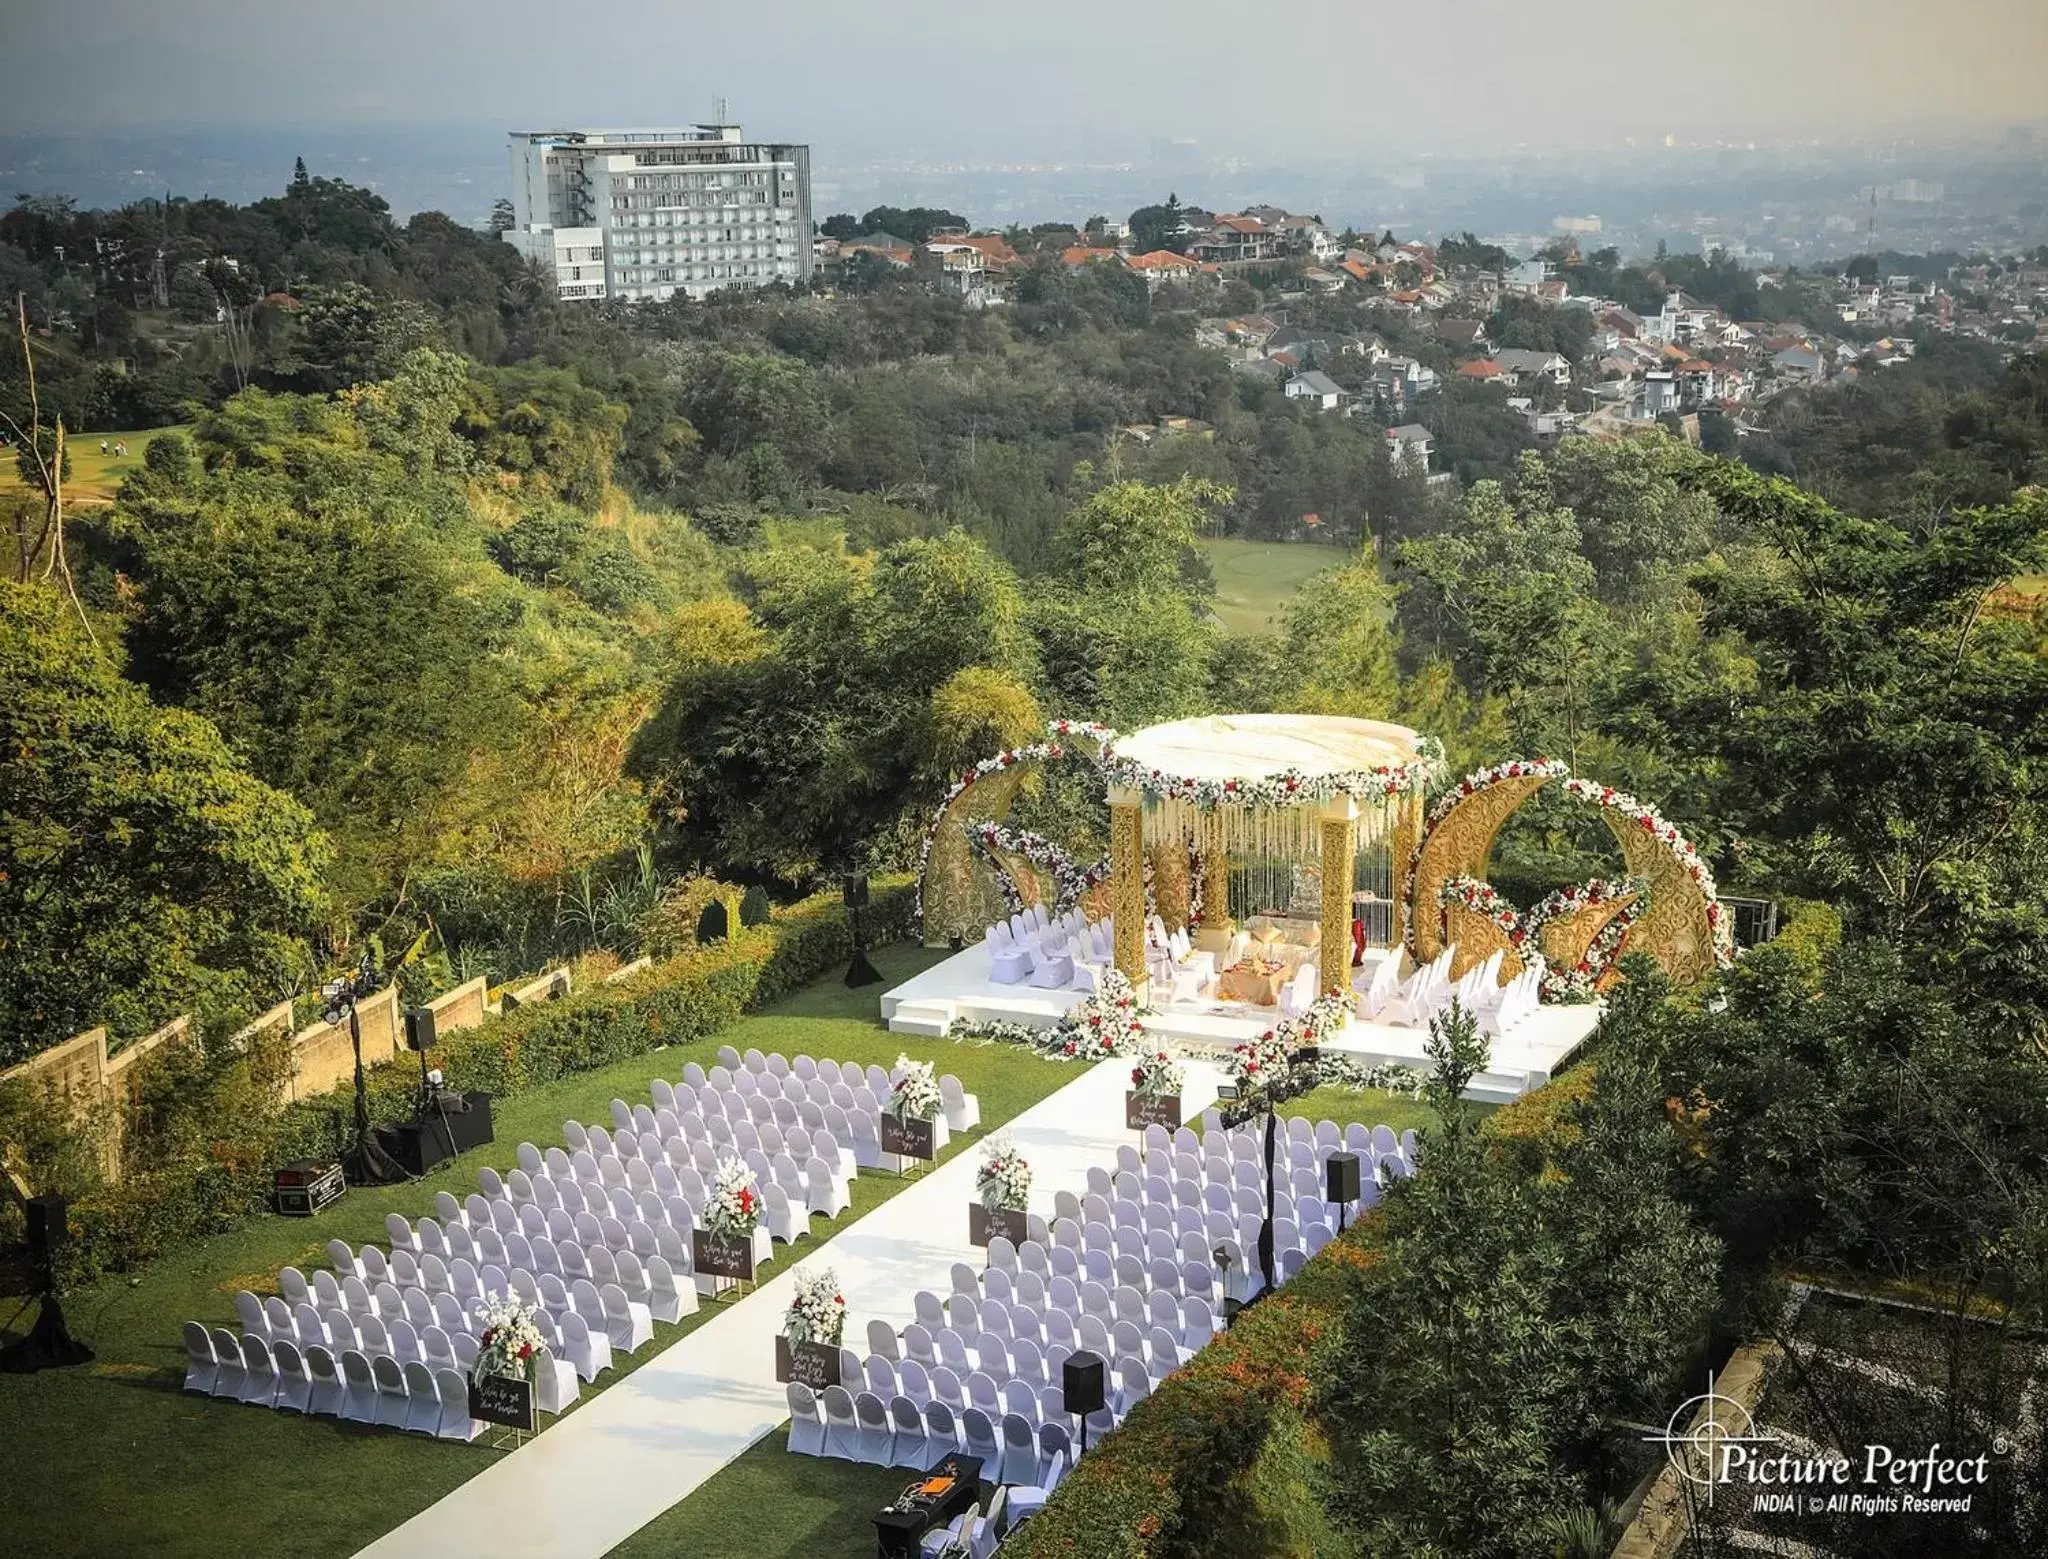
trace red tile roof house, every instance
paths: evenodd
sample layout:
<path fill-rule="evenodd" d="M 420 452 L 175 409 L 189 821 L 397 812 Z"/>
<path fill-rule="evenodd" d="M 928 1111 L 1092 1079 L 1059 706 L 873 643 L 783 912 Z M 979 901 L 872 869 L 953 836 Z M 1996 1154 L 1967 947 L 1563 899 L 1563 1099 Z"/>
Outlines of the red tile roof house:
<path fill-rule="evenodd" d="M 1490 359 L 1481 358 L 1468 361 L 1460 364 L 1457 370 L 1459 376 L 1466 379 L 1483 382 L 1498 382 L 1502 376 L 1502 371 L 1498 363 Z"/>

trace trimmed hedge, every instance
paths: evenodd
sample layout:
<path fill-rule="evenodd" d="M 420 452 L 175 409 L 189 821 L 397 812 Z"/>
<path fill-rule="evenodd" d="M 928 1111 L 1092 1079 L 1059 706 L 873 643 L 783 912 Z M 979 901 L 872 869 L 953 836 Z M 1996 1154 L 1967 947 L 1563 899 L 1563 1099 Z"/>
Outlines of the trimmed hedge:
<path fill-rule="evenodd" d="M 240 1054 L 201 1061 L 190 1051 L 144 1062 L 143 1095 L 154 1104 L 149 1129 L 129 1145 L 129 1171 L 119 1184 L 78 1188 L 74 1196 L 63 1280 L 72 1286 L 127 1269 L 268 1210 L 273 1167 L 294 1158 L 336 1155 L 349 1139 L 353 1116 L 352 1084 L 276 1109 L 270 1107 L 285 1074 L 285 1040 L 265 1037 Z M 658 1048 L 704 1039 L 850 959 L 852 948 L 846 913 L 836 892 L 806 899 L 716 945 L 690 948 L 625 980 L 586 987 L 557 1002 L 534 1004 L 441 1039 L 436 1059 L 460 1084 L 507 1097 Z M 411 1117 L 417 1089 L 417 1063 L 396 1057 L 366 1069 L 372 1122 L 389 1125 Z M 914 914 L 913 882 L 906 877 L 876 882 L 866 920 L 871 941 L 891 942 L 908 934 Z"/>

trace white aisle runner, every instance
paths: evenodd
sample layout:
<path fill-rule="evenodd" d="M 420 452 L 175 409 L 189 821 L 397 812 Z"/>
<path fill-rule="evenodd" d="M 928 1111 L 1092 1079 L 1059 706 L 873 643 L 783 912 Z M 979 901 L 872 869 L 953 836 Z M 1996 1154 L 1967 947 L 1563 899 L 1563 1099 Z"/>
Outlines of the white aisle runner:
<path fill-rule="evenodd" d="M 983 1262 L 967 1239 L 967 1207 L 981 1151 L 971 1146 L 712 1319 L 527 1443 L 360 1552 L 367 1559 L 447 1559 L 456 1554 L 491 1554 L 496 1559 L 596 1559 L 694 1490 L 787 1418 L 785 1389 L 773 1380 L 773 1346 L 799 1268 L 833 1267 L 849 1304 L 845 1344 L 865 1354 L 866 1320 L 879 1316 L 898 1328 L 910 1320 L 915 1290 L 949 1291 L 952 1261 Z M 1129 1063 L 1104 1061 L 1014 1119 L 1007 1129 L 1033 1170 L 1032 1210 L 1050 1218 L 1054 1191 L 1082 1192 L 1089 1166 L 1113 1167 L 1116 1147 L 1138 1141 L 1122 1121 Z M 1213 1100 L 1218 1075 L 1205 1064 L 1188 1061 L 1183 1113 L 1190 1118 Z"/>

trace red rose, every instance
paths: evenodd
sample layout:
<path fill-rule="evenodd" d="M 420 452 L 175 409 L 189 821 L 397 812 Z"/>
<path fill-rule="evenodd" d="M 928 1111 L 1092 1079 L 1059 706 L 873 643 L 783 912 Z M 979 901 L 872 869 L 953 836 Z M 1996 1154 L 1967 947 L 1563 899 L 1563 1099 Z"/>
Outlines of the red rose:
<path fill-rule="evenodd" d="M 530 1359 L 533 1353 L 533 1349 L 531 1344 L 522 1344 L 518 1357 L 523 1361 Z"/>

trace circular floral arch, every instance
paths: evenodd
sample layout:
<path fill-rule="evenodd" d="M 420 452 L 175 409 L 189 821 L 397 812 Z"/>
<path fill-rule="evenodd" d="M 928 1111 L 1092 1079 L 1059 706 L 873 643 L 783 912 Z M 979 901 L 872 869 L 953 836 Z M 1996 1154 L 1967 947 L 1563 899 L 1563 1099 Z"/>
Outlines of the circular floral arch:
<path fill-rule="evenodd" d="M 1433 807 L 1408 864 L 1409 951 L 1422 962 L 1455 942 L 1454 975 L 1497 950 L 1518 961 L 1541 949 L 1553 965 L 1565 953 L 1570 964 L 1545 983 L 1557 994 L 1573 989 L 1581 978 L 1588 984 L 1623 944 L 1657 958 L 1677 981 L 1690 983 L 1733 961 L 1733 942 L 1710 869 L 1684 835 L 1650 806 L 1610 786 L 1573 776 L 1560 760 L 1513 760 L 1470 774 Z M 1528 799 L 1552 780 L 1563 780 L 1565 792 L 1597 809 L 1616 839 L 1630 876 L 1622 883 L 1597 882 L 1556 894 L 1522 917 L 1482 880 L 1500 826 Z"/>

